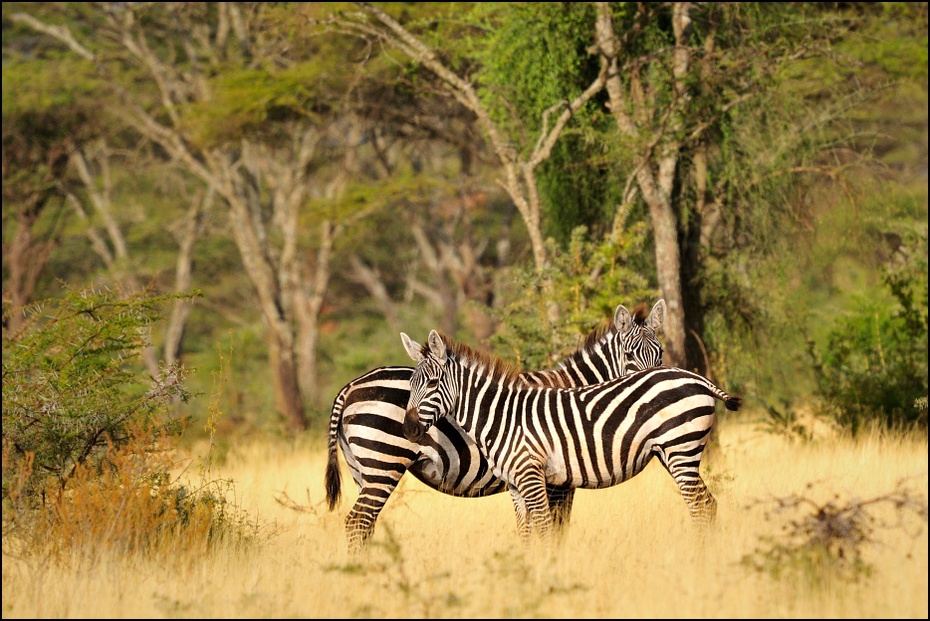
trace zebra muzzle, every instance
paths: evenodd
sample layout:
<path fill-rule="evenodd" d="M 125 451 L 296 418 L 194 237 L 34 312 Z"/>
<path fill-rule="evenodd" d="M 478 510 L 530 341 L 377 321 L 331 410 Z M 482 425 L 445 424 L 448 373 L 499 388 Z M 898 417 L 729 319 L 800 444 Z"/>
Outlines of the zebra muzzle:
<path fill-rule="evenodd" d="M 424 433 L 424 429 L 419 420 L 418 411 L 416 407 L 407 409 L 402 427 L 403 432 L 406 438 L 412 442 L 418 442 Z"/>

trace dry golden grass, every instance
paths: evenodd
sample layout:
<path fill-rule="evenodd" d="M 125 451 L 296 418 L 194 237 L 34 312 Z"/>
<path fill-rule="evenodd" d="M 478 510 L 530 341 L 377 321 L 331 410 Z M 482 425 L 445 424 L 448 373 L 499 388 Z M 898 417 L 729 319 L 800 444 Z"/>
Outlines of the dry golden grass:
<path fill-rule="evenodd" d="M 858 580 L 790 573 L 779 579 L 746 566 L 740 559 L 765 546 L 765 537 L 779 537 L 789 516 L 772 514 L 772 499 L 799 493 L 818 503 L 845 502 L 890 494 L 902 482 L 925 505 L 928 485 L 927 437 L 906 440 L 874 434 L 857 440 L 823 439 L 806 446 L 756 431 L 753 424 L 729 422 L 720 428 L 720 447 L 704 467 L 705 477 L 719 502 L 718 522 L 706 536 L 697 536 L 671 478 L 654 461 L 641 476 L 608 490 L 578 491 L 570 530 L 558 546 L 522 548 L 516 536 L 509 495 L 473 500 L 441 496 L 407 476 L 380 517 L 373 550 L 361 563 L 346 557 L 343 519 L 355 496 L 355 485 L 343 463 L 343 504 L 334 512 L 326 511 L 322 481 L 326 454 L 321 446 L 262 444 L 240 447 L 215 474 L 235 481 L 235 501 L 261 529 L 251 545 L 224 545 L 204 556 L 202 548 L 171 550 L 159 555 L 85 555 L 54 564 L 3 555 L 2 617 L 87 618 L 174 617 L 216 618 L 345 617 L 481 617 L 818 618 L 928 618 L 928 541 L 926 520 L 909 517 L 899 526 L 892 521 L 906 513 L 882 502 L 866 509 L 889 524 L 874 524 L 873 542 L 863 546 L 863 555 L 874 571 Z"/>

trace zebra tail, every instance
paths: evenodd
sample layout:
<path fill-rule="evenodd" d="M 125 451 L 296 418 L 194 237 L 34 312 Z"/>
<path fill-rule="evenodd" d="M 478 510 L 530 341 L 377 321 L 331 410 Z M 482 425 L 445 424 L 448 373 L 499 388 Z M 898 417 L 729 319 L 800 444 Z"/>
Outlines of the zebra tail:
<path fill-rule="evenodd" d="M 337 436 L 345 401 L 345 395 L 348 385 L 340 391 L 335 400 L 332 410 L 328 434 L 328 459 L 325 474 L 326 499 L 330 511 L 334 510 L 341 498 L 341 474 L 339 468 L 337 452 Z"/>
<path fill-rule="evenodd" d="M 716 398 L 724 402 L 726 409 L 733 411 L 738 411 L 743 402 L 742 396 L 730 395 L 721 389 L 715 384 L 707 378 L 703 378 L 706 383 Z"/>
<path fill-rule="evenodd" d="M 724 402 L 726 409 L 733 411 L 737 411 L 741 407 L 743 400 L 741 397 L 733 395 L 728 395 Z"/>

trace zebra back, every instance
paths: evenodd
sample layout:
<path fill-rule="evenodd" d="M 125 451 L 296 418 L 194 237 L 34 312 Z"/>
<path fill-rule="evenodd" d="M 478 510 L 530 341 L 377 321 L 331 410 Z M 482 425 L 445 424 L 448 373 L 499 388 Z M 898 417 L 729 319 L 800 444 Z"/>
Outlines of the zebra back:
<path fill-rule="evenodd" d="M 693 372 L 666 366 L 654 367 L 592 385 L 566 387 L 534 385 L 524 382 L 514 370 L 500 359 L 477 351 L 466 344 L 458 342 L 433 330 L 424 346 L 419 346 L 402 333 L 402 339 L 409 355 L 417 364 L 410 381 L 410 395 L 403 431 L 411 441 L 420 437 L 440 417 L 451 413 L 466 430 L 473 427 L 477 417 L 494 418 L 491 426 L 499 430 L 509 422 L 506 417 L 514 414 L 515 403 L 547 403 L 547 411 L 560 412 L 569 401 L 576 411 L 586 410 L 589 421 L 592 414 L 591 405 L 612 391 L 620 391 L 653 375 L 670 372 L 700 386 L 709 396 L 724 402 L 726 409 L 737 411 L 743 402 L 741 397 L 729 394 L 705 377 Z M 496 412 L 491 404 L 499 401 L 504 409 Z"/>

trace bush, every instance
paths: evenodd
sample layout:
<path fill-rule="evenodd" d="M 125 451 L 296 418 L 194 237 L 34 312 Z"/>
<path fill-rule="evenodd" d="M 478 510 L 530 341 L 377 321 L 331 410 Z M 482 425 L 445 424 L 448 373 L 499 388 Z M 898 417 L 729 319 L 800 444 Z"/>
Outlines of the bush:
<path fill-rule="evenodd" d="M 905 268 L 886 270 L 884 282 L 891 294 L 892 304 L 886 304 L 880 299 L 863 300 L 855 313 L 838 321 L 836 326 L 828 335 L 826 346 L 820 352 L 812 340 L 808 341 L 809 352 L 814 361 L 818 395 L 823 399 L 825 413 L 841 426 L 855 435 L 867 421 L 876 420 L 889 428 L 912 426 L 927 428 L 928 361 L 927 270 L 926 243 L 923 249 Z"/>
<path fill-rule="evenodd" d="M 180 296 L 151 296 L 144 293 L 123 298 L 111 291 L 66 291 L 61 298 L 43 301 L 24 310 L 4 308 L 5 319 L 10 312 L 24 312 L 27 321 L 15 334 L 3 332 L 2 429 L 3 545 L 20 553 L 37 552 L 60 558 L 65 550 L 134 552 L 157 550 L 162 542 L 182 536 L 186 546 L 205 546 L 232 517 L 214 482 L 204 482 L 196 492 L 172 483 L 169 474 L 174 467 L 173 444 L 180 435 L 183 420 L 171 414 L 171 405 L 189 396 L 182 386 L 187 372 L 179 365 L 162 368 L 158 377 L 148 377 L 138 359 L 163 304 Z"/>
<path fill-rule="evenodd" d="M 639 303 L 654 304 L 658 297 L 640 268 L 629 264 L 621 258 L 642 256 L 647 232 L 641 222 L 624 230 L 622 235 L 599 244 L 589 241 L 586 226 L 576 227 L 566 249 L 559 248 L 552 239 L 547 240 L 550 265 L 540 273 L 531 268 L 511 270 L 503 295 L 504 303 L 492 311 L 502 327 L 490 340 L 495 351 L 503 358 L 514 360 L 524 369 L 539 369 L 554 368 L 561 357 L 576 350 L 584 338 L 594 327 L 613 316 L 618 304 L 623 304 L 632 311 Z"/>
<path fill-rule="evenodd" d="M 179 365 L 162 369 L 160 377 L 143 379 L 138 361 L 148 330 L 159 318 L 160 306 L 170 298 L 138 295 L 122 299 L 110 291 L 66 291 L 62 298 L 43 301 L 25 310 L 25 325 L 15 334 L 4 333 L 2 393 L 3 447 L 11 468 L 21 472 L 23 460 L 31 463 L 29 480 L 21 482 L 20 492 L 38 503 L 51 485 L 61 494 L 80 465 L 104 466 L 109 445 L 119 446 L 129 439 L 128 428 L 146 422 L 154 433 L 179 429 L 179 421 L 157 415 L 175 400 L 189 397 L 182 387 L 186 371 Z M 3 497 L 9 494 L 4 463 Z M 19 310 L 3 308 L 5 314 Z"/>

